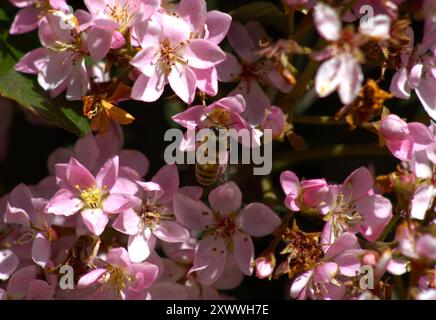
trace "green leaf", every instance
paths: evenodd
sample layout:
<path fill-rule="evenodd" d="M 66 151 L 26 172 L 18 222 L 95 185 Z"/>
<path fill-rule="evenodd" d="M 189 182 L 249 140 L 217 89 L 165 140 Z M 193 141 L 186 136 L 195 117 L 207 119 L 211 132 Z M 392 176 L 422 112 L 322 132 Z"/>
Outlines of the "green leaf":
<path fill-rule="evenodd" d="M 14 66 L 25 53 L 38 46 L 36 41 L 37 37 L 36 33 L 12 36 L 8 34 L 9 28 L 11 23 L 11 19 L 15 14 L 15 10 L 12 10 L 10 5 L 1 6 L 0 11 L 0 95 L 15 101 L 25 108 L 53 124 L 73 133 L 79 136 L 86 134 L 90 129 L 88 120 L 81 115 L 81 102 L 69 102 L 63 97 L 53 98 L 38 85 L 36 76 L 22 74 L 13 70 Z"/>
<path fill-rule="evenodd" d="M 284 35 L 288 35 L 288 20 L 286 14 L 280 10 L 275 4 L 268 2 L 253 2 L 236 9 L 230 13 L 234 19 L 240 22 L 245 23 L 251 20 L 259 20 L 263 25 L 267 26 L 271 26 Z"/>

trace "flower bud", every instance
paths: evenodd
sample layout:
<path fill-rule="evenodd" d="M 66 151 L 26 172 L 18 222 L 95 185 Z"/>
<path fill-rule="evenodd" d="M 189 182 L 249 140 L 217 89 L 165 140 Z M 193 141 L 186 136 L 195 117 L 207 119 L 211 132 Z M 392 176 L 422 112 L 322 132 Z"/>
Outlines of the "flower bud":
<path fill-rule="evenodd" d="M 397 141 L 399 140 L 403 140 L 407 138 L 409 134 L 408 126 L 406 122 L 396 115 L 390 114 L 385 118 L 381 120 L 380 127 L 380 133 L 385 140 L 393 140 Z"/>
<path fill-rule="evenodd" d="M 255 260 L 256 268 L 256 275 L 259 279 L 263 279 L 267 278 L 271 276 L 274 270 L 276 264 L 276 260 L 274 254 L 270 253 L 266 256 L 262 256 Z"/>
<path fill-rule="evenodd" d="M 285 127 L 286 123 L 286 116 L 283 112 L 279 107 L 278 107 L 273 106 L 268 109 L 264 118 L 261 124 L 262 129 L 271 129 L 273 138 L 278 139 L 280 139 L 284 134 Z"/>

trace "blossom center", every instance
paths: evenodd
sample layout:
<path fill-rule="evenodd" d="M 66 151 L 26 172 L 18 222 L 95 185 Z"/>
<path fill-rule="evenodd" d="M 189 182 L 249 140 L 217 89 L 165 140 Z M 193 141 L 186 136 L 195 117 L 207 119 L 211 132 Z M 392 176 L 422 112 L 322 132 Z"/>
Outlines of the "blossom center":
<path fill-rule="evenodd" d="M 80 196 L 84 203 L 90 208 L 95 209 L 101 207 L 102 202 L 104 194 L 99 188 L 95 187 L 90 187 L 92 188 L 87 188 L 81 191 Z"/>
<path fill-rule="evenodd" d="M 159 60 L 163 66 L 164 72 L 166 74 L 168 74 L 176 63 L 177 62 L 186 64 L 186 60 L 185 62 L 179 55 L 178 52 L 183 48 L 185 44 L 182 42 L 180 43 L 176 46 L 172 46 L 169 40 L 170 39 L 166 39 L 161 42 L 160 53 L 160 58 Z"/>
<path fill-rule="evenodd" d="M 221 219 L 217 224 L 215 229 L 215 233 L 225 239 L 228 239 L 232 237 L 234 233 L 238 230 L 238 226 L 235 222 L 233 217 L 228 217 Z"/>
<path fill-rule="evenodd" d="M 106 11 L 111 18 L 122 26 L 128 26 L 132 19 L 133 15 L 135 12 L 131 6 L 130 7 L 131 1 L 126 1 L 122 4 L 121 5 L 119 0 L 115 5 L 111 6 L 107 5 L 107 7 Z"/>
<path fill-rule="evenodd" d="M 106 273 L 104 278 L 103 281 L 108 284 L 115 290 L 116 296 L 117 298 L 121 298 L 121 293 L 129 284 L 132 280 L 132 278 L 125 269 L 111 265 L 107 268 L 108 273 Z"/>

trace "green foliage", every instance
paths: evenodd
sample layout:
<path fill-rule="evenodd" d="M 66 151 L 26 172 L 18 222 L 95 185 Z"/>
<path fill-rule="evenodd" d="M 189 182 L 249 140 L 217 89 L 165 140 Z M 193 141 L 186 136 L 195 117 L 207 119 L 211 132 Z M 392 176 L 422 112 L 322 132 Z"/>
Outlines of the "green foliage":
<path fill-rule="evenodd" d="M 28 110 L 34 113 L 53 124 L 73 133 L 79 136 L 83 135 L 89 131 L 90 129 L 87 119 L 81 115 L 80 102 L 69 102 L 62 96 L 54 99 L 40 87 L 35 76 L 27 75 L 14 71 L 13 67 L 25 53 L 38 46 L 35 40 L 37 38 L 35 34 L 19 35 L 9 35 L 8 32 L 11 22 L 11 17 L 15 15 L 15 10 L 9 5 L 3 5 L 0 9 L 0 95 L 15 101 Z"/>

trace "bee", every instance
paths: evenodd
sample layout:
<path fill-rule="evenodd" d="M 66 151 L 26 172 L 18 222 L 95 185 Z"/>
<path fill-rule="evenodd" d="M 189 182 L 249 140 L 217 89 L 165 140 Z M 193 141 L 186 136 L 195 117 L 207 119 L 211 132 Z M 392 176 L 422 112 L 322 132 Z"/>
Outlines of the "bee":
<path fill-rule="evenodd" d="M 54 272 L 58 270 L 62 265 L 70 265 L 74 270 L 74 276 L 76 281 L 84 274 L 90 270 L 96 268 L 94 264 L 94 260 L 98 253 L 100 246 L 101 241 L 98 236 L 90 235 L 81 235 L 78 239 L 73 245 L 67 252 L 65 260 L 59 265 L 55 267 L 48 268 L 47 272 Z"/>
<path fill-rule="evenodd" d="M 212 163 L 201 164 L 197 161 L 195 165 L 195 176 L 198 183 L 203 186 L 207 187 L 215 184 L 226 172 L 229 165 L 227 164 L 221 164 L 219 160 L 219 152 L 216 155 L 215 161 Z M 219 142 L 220 139 L 219 133 L 221 129 L 228 130 L 231 124 L 229 120 L 228 115 L 224 110 L 216 109 L 209 114 L 203 114 L 206 118 L 206 126 L 213 131 Z M 207 137 L 206 136 L 200 145 L 207 142 Z M 208 151 L 209 150 L 205 151 L 205 156 L 208 156 Z"/>

